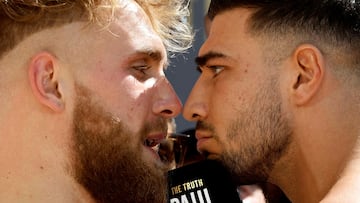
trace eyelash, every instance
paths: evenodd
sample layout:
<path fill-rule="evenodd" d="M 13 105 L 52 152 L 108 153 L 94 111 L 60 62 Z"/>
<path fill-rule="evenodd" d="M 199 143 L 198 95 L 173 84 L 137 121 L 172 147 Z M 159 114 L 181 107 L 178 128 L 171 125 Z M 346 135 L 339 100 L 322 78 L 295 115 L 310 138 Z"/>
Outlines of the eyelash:
<path fill-rule="evenodd" d="M 132 68 L 134 71 L 134 76 L 138 79 L 136 80 L 143 81 L 144 81 L 148 79 L 149 76 L 150 78 L 148 71 L 148 70 L 152 67 L 147 64 L 143 64 L 145 65 L 136 65 L 132 66 Z"/>
<path fill-rule="evenodd" d="M 197 69 L 201 74 L 203 71 L 203 69 L 207 68 L 207 69 L 211 70 L 211 71 L 214 75 L 214 77 L 218 76 L 224 69 L 224 67 L 222 66 L 212 65 L 214 66 L 204 66 L 202 67 L 198 66 Z"/>
<path fill-rule="evenodd" d="M 219 73 L 221 73 L 223 71 L 224 67 L 220 66 L 209 66 L 210 69 L 212 69 L 215 75 L 219 75 Z"/>
<path fill-rule="evenodd" d="M 139 66 L 133 66 L 133 68 L 137 71 L 141 72 L 142 74 L 146 74 L 146 70 L 150 69 L 150 66 L 146 65 L 141 65 Z"/>

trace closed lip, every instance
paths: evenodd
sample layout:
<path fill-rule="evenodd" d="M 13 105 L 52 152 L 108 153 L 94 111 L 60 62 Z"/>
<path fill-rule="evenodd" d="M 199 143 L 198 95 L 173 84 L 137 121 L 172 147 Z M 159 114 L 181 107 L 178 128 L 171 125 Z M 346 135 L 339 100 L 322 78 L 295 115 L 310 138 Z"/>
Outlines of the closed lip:
<path fill-rule="evenodd" d="M 214 137 L 209 133 L 204 131 L 199 131 L 197 130 L 195 134 L 195 136 L 197 140 L 197 148 L 200 152 L 204 146 L 206 142 L 207 141 L 212 138 Z"/>
<path fill-rule="evenodd" d="M 197 130 L 196 131 L 195 136 L 197 140 L 212 138 L 212 135 L 211 134 L 206 132 L 207 131 Z"/>

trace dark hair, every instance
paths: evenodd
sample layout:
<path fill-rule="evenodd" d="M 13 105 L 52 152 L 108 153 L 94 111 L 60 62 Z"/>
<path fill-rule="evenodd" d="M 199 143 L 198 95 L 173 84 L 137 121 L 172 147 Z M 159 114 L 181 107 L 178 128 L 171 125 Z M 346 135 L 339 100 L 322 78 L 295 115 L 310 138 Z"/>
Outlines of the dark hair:
<path fill-rule="evenodd" d="M 316 45 L 320 42 L 325 43 L 331 47 L 343 48 L 350 57 L 350 61 L 358 65 L 360 60 L 360 4 L 359 0 L 212 0 L 208 12 L 208 16 L 212 21 L 215 16 L 232 9 L 237 8 L 247 8 L 255 10 L 248 21 L 249 31 L 254 35 L 267 35 L 271 34 L 280 36 L 289 34 L 299 36 L 296 38 L 301 38 L 302 42 L 310 42 Z"/>

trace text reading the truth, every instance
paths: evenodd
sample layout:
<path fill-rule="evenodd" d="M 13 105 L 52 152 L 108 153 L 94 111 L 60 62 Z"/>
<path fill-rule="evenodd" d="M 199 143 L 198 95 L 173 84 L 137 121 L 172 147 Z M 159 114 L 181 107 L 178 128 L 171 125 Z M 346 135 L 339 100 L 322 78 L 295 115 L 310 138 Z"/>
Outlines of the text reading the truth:
<path fill-rule="evenodd" d="M 174 187 L 171 187 L 172 196 L 173 195 L 178 194 L 184 192 L 191 190 L 192 190 L 203 187 L 204 186 L 203 181 L 202 179 L 198 179 L 196 180 L 190 181 Z"/>
<path fill-rule="evenodd" d="M 204 188 L 204 183 L 202 179 L 198 179 L 191 181 L 172 187 L 171 186 L 171 191 L 172 195 L 175 195 L 179 197 L 170 198 L 170 203 L 211 203 L 211 199 L 207 188 Z"/>

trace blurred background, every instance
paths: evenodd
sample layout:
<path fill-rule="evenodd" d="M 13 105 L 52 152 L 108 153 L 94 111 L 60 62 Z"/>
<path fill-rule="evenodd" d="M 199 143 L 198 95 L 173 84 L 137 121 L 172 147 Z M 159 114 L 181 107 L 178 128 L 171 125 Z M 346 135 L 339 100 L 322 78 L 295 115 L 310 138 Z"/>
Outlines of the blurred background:
<path fill-rule="evenodd" d="M 204 21 L 204 17 L 207 11 L 210 0 L 191 0 L 190 6 L 191 8 L 191 15 L 189 20 L 193 27 L 193 31 L 195 35 L 193 47 L 186 53 L 171 59 L 170 65 L 166 71 L 166 75 L 173 86 L 178 95 L 184 105 L 191 89 L 199 75 L 196 69 L 196 65 L 194 60 L 197 55 L 198 51 L 205 39 Z M 182 115 L 179 115 L 176 119 L 176 131 L 181 132 L 193 128 L 195 125 L 195 123 L 189 122 L 184 119 Z"/>

